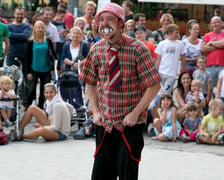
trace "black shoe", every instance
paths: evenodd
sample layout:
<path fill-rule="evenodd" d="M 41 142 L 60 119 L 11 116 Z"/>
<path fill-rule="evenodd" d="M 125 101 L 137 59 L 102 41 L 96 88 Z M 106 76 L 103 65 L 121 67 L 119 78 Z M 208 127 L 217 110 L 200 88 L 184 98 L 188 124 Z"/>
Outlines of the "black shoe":
<path fill-rule="evenodd" d="M 154 129 L 155 128 L 151 128 L 148 133 L 148 136 L 151 137 L 156 136 Z"/>

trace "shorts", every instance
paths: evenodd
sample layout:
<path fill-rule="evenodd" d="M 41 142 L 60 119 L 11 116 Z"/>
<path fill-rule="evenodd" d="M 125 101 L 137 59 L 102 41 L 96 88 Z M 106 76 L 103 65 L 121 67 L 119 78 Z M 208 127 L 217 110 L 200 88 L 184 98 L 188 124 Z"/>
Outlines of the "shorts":
<path fill-rule="evenodd" d="M 59 142 L 61 140 L 66 140 L 67 138 L 68 137 L 60 132 L 58 132 L 58 138 Z"/>
<path fill-rule="evenodd" d="M 4 105 L 0 107 L 0 109 L 6 110 L 6 111 L 10 109 L 14 110 L 13 109 L 15 108 L 11 107 L 9 107 Z"/>

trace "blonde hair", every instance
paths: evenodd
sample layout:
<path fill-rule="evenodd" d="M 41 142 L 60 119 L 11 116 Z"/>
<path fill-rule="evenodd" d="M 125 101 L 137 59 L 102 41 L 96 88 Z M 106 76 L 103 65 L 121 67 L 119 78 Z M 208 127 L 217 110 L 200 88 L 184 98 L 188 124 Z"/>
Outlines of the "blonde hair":
<path fill-rule="evenodd" d="M 80 27 L 76 26 L 75 26 L 70 29 L 70 33 L 71 33 L 75 30 L 78 30 L 80 33 L 81 35 L 83 32 Z"/>
<path fill-rule="evenodd" d="M 169 18 L 168 19 L 170 22 L 170 24 L 173 24 L 174 22 L 173 16 L 172 15 L 168 13 L 164 13 L 160 19 L 160 24 L 162 24 L 162 22 L 163 22 L 165 18 Z"/>
<path fill-rule="evenodd" d="M 131 23 L 134 28 L 133 29 L 135 28 L 135 23 L 133 19 L 129 19 L 125 24 L 125 28 L 124 32 L 127 33 L 128 32 L 127 29 L 128 24 L 130 24 Z"/>
<path fill-rule="evenodd" d="M 44 86 L 44 91 L 47 87 L 51 87 L 55 92 L 57 92 L 57 88 L 55 84 L 53 83 L 46 83 Z"/>
<path fill-rule="evenodd" d="M 36 21 L 33 27 L 32 32 L 32 39 L 36 40 L 34 39 L 38 38 L 36 36 L 35 29 L 36 29 L 38 25 L 43 25 L 45 29 L 45 25 L 43 21 L 39 20 L 37 21 Z M 44 38 L 41 40 L 45 40 L 46 38 L 46 33 L 44 33 L 42 38 Z"/>
<path fill-rule="evenodd" d="M 197 86 L 201 87 L 201 81 L 198 79 L 193 79 L 191 83 L 191 84 L 195 83 Z"/>
<path fill-rule="evenodd" d="M 93 1 L 87 1 L 84 6 L 84 8 L 85 10 L 87 6 L 94 6 L 92 7 L 96 8 L 96 3 Z"/>
<path fill-rule="evenodd" d="M 78 21 L 84 21 L 86 27 L 87 22 L 85 18 L 81 17 L 77 17 L 79 18 L 76 18 L 74 22 L 74 26 L 77 26 Z"/>
<path fill-rule="evenodd" d="M 0 86 L 1 88 L 2 84 L 7 82 L 8 83 L 12 86 L 12 81 L 9 76 L 1 76 L 0 79 Z M 11 88 L 12 88 L 12 87 L 11 86 Z"/>
<path fill-rule="evenodd" d="M 209 108 L 218 107 L 222 105 L 223 105 L 223 104 L 222 100 L 215 98 L 216 99 L 212 99 L 209 103 Z"/>

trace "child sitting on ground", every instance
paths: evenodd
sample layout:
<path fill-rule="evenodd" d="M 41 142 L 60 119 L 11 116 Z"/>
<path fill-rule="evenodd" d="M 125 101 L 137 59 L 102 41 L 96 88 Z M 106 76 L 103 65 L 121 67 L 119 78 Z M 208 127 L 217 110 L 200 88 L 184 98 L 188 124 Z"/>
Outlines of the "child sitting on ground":
<path fill-rule="evenodd" d="M 211 99 L 211 91 L 212 93 L 211 86 L 211 76 L 210 72 L 206 71 L 206 57 L 204 56 L 199 56 L 197 60 L 197 64 L 198 70 L 194 71 L 193 76 L 194 79 L 196 79 L 200 80 L 202 87 L 202 91 L 205 98 L 206 104 L 203 110 L 204 115 L 207 115 L 208 113 L 208 104 Z"/>
<path fill-rule="evenodd" d="M 83 127 L 82 127 L 77 131 L 73 137 L 75 139 L 85 139 L 85 137 L 95 137 L 96 133 L 96 127 L 94 123 L 93 122 L 93 116 L 91 116 L 84 122 Z"/>
<path fill-rule="evenodd" d="M 158 108 L 158 112 L 159 118 L 154 119 L 154 124 L 153 122 L 154 129 L 156 136 L 155 136 L 151 139 L 157 139 L 161 141 L 171 141 L 175 142 L 179 136 L 181 128 L 181 127 L 179 123 L 176 119 L 176 109 L 171 95 L 165 93 L 164 95 L 163 93 L 160 99 L 160 108 Z"/>
<path fill-rule="evenodd" d="M 187 116 L 184 121 L 183 124 L 184 128 L 182 129 L 181 130 L 181 134 L 182 140 L 184 143 L 197 140 L 196 139 L 196 136 L 199 131 L 199 126 L 201 122 L 202 118 L 201 117 L 201 112 L 197 104 L 195 103 L 191 103 L 187 105 Z"/>
<path fill-rule="evenodd" d="M 205 104 L 205 99 L 201 91 L 201 84 L 200 80 L 196 79 L 194 79 L 193 81 L 192 79 L 191 86 L 191 91 L 186 95 L 185 102 L 189 103 L 187 104 L 192 103 L 197 103 L 199 107 L 199 108 L 203 108 L 204 107 L 206 103 Z"/>
<path fill-rule="evenodd" d="M 0 89 L 1 87 L 0 94 L 0 100 L 5 99 L 14 99 L 16 97 L 15 94 L 14 90 L 12 88 L 12 80 L 7 76 L 1 76 L 0 79 Z M 0 121 L 0 129 L 2 129 L 1 124 L 2 124 L 7 127 L 11 126 L 12 125 L 12 121 L 11 123 L 10 119 L 12 115 L 12 110 L 14 109 L 13 104 L 15 102 L 11 101 L 0 101 L 0 108 L 1 116 L 2 116 L 4 120 L 5 121 L 1 123 L 1 118 Z"/>
<path fill-rule="evenodd" d="M 221 115 L 223 110 L 223 102 L 219 99 L 214 99 L 209 102 L 210 113 L 204 117 L 201 124 L 199 129 L 199 133 L 197 134 L 196 139 L 197 144 L 203 143 L 210 144 L 223 144 L 222 137 L 223 137 L 222 130 L 223 123 L 223 119 Z"/>

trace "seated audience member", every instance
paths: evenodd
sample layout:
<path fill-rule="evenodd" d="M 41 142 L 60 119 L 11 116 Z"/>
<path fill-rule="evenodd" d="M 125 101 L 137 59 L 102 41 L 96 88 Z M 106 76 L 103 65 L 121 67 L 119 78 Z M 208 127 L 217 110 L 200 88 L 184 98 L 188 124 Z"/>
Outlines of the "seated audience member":
<path fill-rule="evenodd" d="M 191 141 L 195 141 L 196 140 L 196 136 L 199 131 L 199 127 L 202 119 L 201 115 L 201 111 L 197 104 L 198 103 L 189 103 L 187 106 L 187 110 L 186 117 L 183 123 L 184 128 L 181 129 L 181 137 L 183 142 L 186 143 Z"/>
<path fill-rule="evenodd" d="M 68 104 L 65 103 L 57 93 L 55 85 L 52 83 L 47 83 L 44 87 L 44 95 L 46 99 L 46 108 L 47 109 L 43 110 L 38 107 L 34 105 L 29 106 L 19 125 L 19 130 L 20 134 L 18 138 L 21 139 L 30 139 L 35 140 L 40 136 L 41 136 L 47 141 L 49 141 L 66 140 L 70 132 L 70 122 L 72 111 L 72 106 Z M 36 128 L 35 129 L 28 133 L 24 134 L 24 129 L 27 124 L 31 121 L 32 117 L 33 117 L 37 120 L 38 124 L 34 124 L 32 125 Z"/>
<path fill-rule="evenodd" d="M 179 123 L 176 118 L 176 109 L 171 95 L 165 93 L 164 95 L 163 93 L 160 99 L 160 108 L 158 108 L 158 112 L 159 118 L 154 119 L 153 125 L 156 136 L 153 137 L 153 139 L 157 139 L 161 141 L 171 141 L 175 142 L 179 136 L 181 129 L 181 127 Z"/>
<path fill-rule="evenodd" d="M 188 71 L 184 71 L 179 75 L 178 79 L 177 86 L 174 90 L 174 93 L 176 97 L 177 101 L 177 120 L 180 122 L 181 126 L 185 118 L 186 112 L 187 102 L 186 104 L 185 99 L 188 93 L 190 92 L 191 88 L 191 83 L 193 79 L 192 74 Z"/>
<path fill-rule="evenodd" d="M 83 127 L 82 127 L 77 131 L 73 137 L 75 139 L 85 139 L 87 137 L 95 137 L 96 133 L 96 127 L 94 123 L 93 122 L 93 116 L 91 116 L 84 122 Z"/>
<path fill-rule="evenodd" d="M 186 95 L 185 102 L 189 104 L 190 103 L 197 103 L 200 109 L 204 107 L 205 105 L 205 99 L 201 91 L 201 84 L 200 80 L 196 79 L 193 79 L 191 83 L 191 91 Z"/>
<path fill-rule="evenodd" d="M 12 116 L 12 112 L 14 108 L 13 103 L 15 102 L 11 101 L 1 101 L 3 98 L 10 99 L 14 99 L 16 97 L 15 92 L 12 88 L 13 84 L 12 80 L 7 76 L 1 76 L 0 79 L 0 89 L 1 87 L 0 93 L 0 113 L 1 111 L 0 117 L 0 130 L 2 130 L 1 124 L 2 126 L 2 124 L 7 127 L 8 127 L 12 125 L 12 121 L 11 123 L 10 119 Z M 4 121 L 2 123 L 1 121 L 1 117 L 2 117 Z"/>
<path fill-rule="evenodd" d="M 223 146 L 223 138 L 224 134 L 222 134 L 223 120 L 222 116 L 223 108 L 223 104 L 221 100 L 219 99 L 212 99 L 209 103 L 210 113 L 204 117 L 201 123 L 201 125 L 199 129 L 199 132 L 196 137 L 196 143 L 201 144 L 199 143 L 212 144 L 222 144 Z"/>

